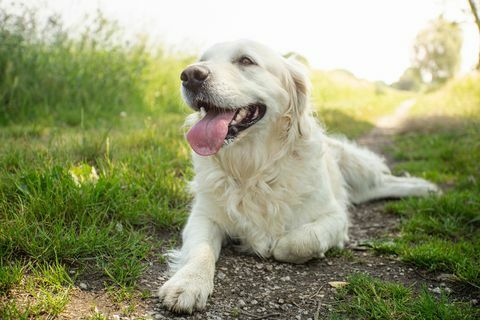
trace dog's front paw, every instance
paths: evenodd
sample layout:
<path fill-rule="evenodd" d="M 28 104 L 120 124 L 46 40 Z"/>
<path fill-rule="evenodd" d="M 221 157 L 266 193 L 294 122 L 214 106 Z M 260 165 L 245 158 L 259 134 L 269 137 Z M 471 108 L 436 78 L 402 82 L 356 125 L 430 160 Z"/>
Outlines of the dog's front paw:
<path fill-rule="evenodd" d="M 299 232 L 292 232 L 279 239 L 273 251 L 273 255 L 276 260 L 284 262 L 299 264 L 307 262 L 313 258 L 322 256 L 325 251 L 319 242 L 314 242 L 310 239 L 306 239 L 306 235 Z"/>
<path fill-rule="evenodd" d="M 170 310 L 177 313 L 191 313 L 195 310 L 201 310 L 205 308 L 208 297 L 213 292 L 213 279 L 209 279 L 209 277 L 198 272 L 187 271 L 183 273 L 180 269 L 176 274 L 161 287 L 159 291 L 159 297 L 163 303 L 164 306 Z"/>

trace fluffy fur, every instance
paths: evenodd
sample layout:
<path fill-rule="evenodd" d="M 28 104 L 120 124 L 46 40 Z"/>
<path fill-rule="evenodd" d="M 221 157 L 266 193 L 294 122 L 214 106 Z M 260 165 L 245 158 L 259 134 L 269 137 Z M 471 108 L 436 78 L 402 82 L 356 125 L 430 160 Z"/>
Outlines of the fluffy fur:
<path fill-rule="evenodd" d="M 223 108 L 235 108 L 260 102 L 267 106 L 266 115 L 256 124 L 242 132 L 231 144 L 224 146 L 215 156 L 203 157 L 192 154 L 195 176 L 191 184 L 194 200 L 188 221 L 183 231 L 183 244 L 180 250 L 172 252 L 170 265 L 173 276 L 160 288 L 159 295 L 166 307 L 177 312 L 190 312 L 204 308 L 213 288 L 214 267 L 225 239 L 239 240 L 243 249 L 263 257 L 291 263 L 302 263 L 313 258 L 322 257 L 327 250 L 333 247 L 342 247 L 348 239 L 348 205 L 381 198 L 396 198 L 408 196 L 425 196 L 437 191 L 437 186 L 418 178 L 393 176 L 381 157 L 344 139 L 329 137 L 311 115 L 308 99 L 309 82 L 302 67 L 294 61 L 287 60 L 264 46 L 248 40 L 218 44 L 207 51 L 197 63 L 208 68 L 210 73 L 207 85 L 202 92 L 194 95 L 183 88 L 183 95 L 188 104 L 192 106 L 199 97 Z M 237 62 L 243 55 L 252 58 L 256 64 L 245 66 Z M 191 125 L 204 115 L 200 110 L 188 118 L 187 123 Z"/>

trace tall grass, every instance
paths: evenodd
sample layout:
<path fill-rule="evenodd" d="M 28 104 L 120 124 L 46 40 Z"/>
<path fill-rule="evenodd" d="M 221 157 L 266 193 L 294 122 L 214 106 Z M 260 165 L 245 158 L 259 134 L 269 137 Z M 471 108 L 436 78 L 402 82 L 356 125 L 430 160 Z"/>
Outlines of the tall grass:
<path fill-rule="evenodd" d="M 179 84 L 178 73 L 189 57 L 171 58 L 161 49 L 153 51 L 143 39 L 132 43 L 122 39 L 121 30 L 113 23 L 106 20 L 100 13 L 86 21 L 87 26 L 76 38 L 63 25 L 60 19 L 53 14 L 43 22 L 35 11 L 26 9 L 17 15 L 0 8 L 0 124 L 35 120 L 44 123 L 62 123 L 75 126 L 81 123 L 82 115 L 88 119 L 104 119 L 114 114 L 131 111 L 151 113 L 161 108 L 171 112 L 179 112 L 182 107 L 177 91 Z"/>
<path fill-rule="evenodd" d="M 80 270 L 78 276 L 84 277 L 81 270 L 103 274 L 106 285 L 128 290 L 134 288 L 145 267 L 145 259 L 152 259 L 153 249 L 162 239 L 155 236 L 160 229 L 174 230 L 183 222 L 190 197 L 186 191 L 186 181 L 189 176 L 188 151 L 184 144 L 180 127 L 186 112 L 179 96 L 179 71 L 192 59 L 186 56 L 172 56 L 162 47 L 152 48 L 145 39 L 130 43 L 123 38 L 119 28 L 100 14 L 86 21 L 81 32 L 76 34 L 64 27 L 61 21 L 54 15 L 42 20 L 38 12 L 20 8 L 19 13 L 0 8 L 0 318 L 13 319 L 41 314 L 52 316 L 60 313 L 68 301 L 67 292 L 48 286 L 22 286 L 29 274 L 41 266 L 59 266 L 48 273 L 57 274 L 72 267 Z M 90 181 L 76 177 L 94 167 L 99 177 Z M 17 298 L 28 290 L 34 302 L 25 305 Z M 41 299 L 50 295 L 49 304 Z M 42 296 L 33 294 L 35 290 L 42 292 Z"/>

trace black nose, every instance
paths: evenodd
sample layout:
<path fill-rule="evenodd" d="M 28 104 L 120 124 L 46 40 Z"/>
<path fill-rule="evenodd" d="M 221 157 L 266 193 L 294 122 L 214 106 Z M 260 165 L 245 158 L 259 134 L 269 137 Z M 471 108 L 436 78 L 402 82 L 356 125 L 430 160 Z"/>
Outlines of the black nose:
<path fill-rule="evenodd" d="M 198 90 L 202 85 L 208 77 L 210 73 L 209 69 L 203 66 L 194 65 L 188 67 L 181 73 L 180 77 L 182 81 L 183 86 L 191 90 Z"/>

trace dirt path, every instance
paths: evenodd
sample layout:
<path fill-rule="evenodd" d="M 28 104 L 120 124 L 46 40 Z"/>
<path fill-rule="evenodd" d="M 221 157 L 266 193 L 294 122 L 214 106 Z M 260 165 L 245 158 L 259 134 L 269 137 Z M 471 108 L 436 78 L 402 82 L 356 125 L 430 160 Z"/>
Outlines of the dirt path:
<path fill-rule="evenodd" d="M 351 213 L 350 241 L 345 252 L 301 265 L 286 264 L 237 253 L 229 247 L 223 249 L 217 267 L 214 292 L 209 300 L 206 311 L 189 316 L 177 316 L 161 308 L 156 293 L 157 289 L 167 278 L 165 274 L 165 265 L 157 261 L 153 261 L 141 280 L 142 289 L 152 293 L 151 297 L 139 301 L 129 316 L 125 316 L 125 306 L 113 303 L 103 291 L 77 291 L 65 314 L 75 315 L 85 314 L 85 307 L 93 302 L 101 312 L 112 318 L 130 319 L 142 316 L 148 319 L 323 319 L 335 305 L 334 297 L 336 289 L 331 287 L 327 282 L 334 281 L 345 281 L 348 275 L 358 272 L 363 272 L 384 280 L 399 282 L 419 288 L 424 283 L 432 289 L 451 286 L 443 280 L 438 280 L 432 275 L 415 269 L 390 256 L 377 256 L 366 246 L 371 240 L 391 236 L 397 232 L 398 218 L 383 212 L 384 202 L 376 202 L 353 207 Z M 401 104 L 392 115 L 379 119 L 377 127 L 357 141 L 378 152 L 391 141 L 392 135 L 415 101 L 409 100 Z"/>

